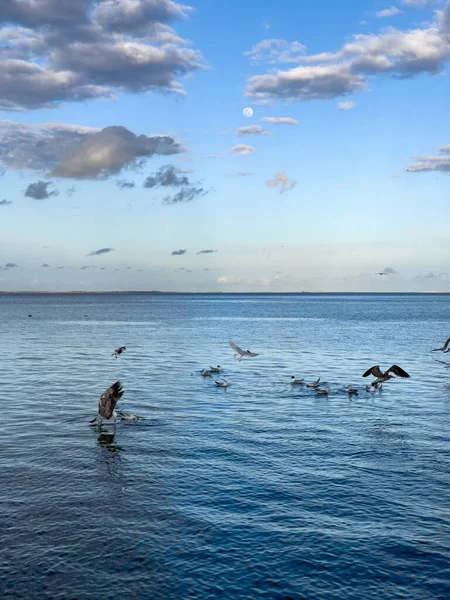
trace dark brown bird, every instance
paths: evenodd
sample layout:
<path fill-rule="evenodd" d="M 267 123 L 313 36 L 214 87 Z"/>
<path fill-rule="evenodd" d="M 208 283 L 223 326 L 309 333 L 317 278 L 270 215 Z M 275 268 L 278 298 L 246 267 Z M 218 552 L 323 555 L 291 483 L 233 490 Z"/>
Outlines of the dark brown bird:
<path fill-rule="evenodd" d="M 365 377 L 372 375 L 377 378 L 372 384 L 376 384 L 384 382 L 389 380 L 393 378 L 393 375 L 389 374 L 392 373 L 399 377 L 406 378 L 410 378 L 409 374 L 397 365 L 393 365 L 387 370 L 383 373 L 378 365 L 376 365 L 367 370 L 362 376 Z"/>
<path fill-rule="evenodd" d="M 126 350 L 126 347 L 122 346 L 124 347 L 120 347 L 114 351 L 114 353 L 110 356 L 115 356 L 116 358 Z"/>
<path fill-rule="evenodd" d="M 124 392 L 120 381 L 117 381 L 104 391 L 99 400 L 98 407 L 98 415 L 94 419 L 90 421 L 92 423 L 96 421 L 100 427 L 103 418 L 109 419 L 114 415 L 114 422 L 116 422 L 117 415 L 114 409 L 117 403 L 122 397 Z"/>
<path fill-rule="evenodd" d="M 448 338 L 442 348 L 434 349 L 431 351 L 441 351 L 445 353 L 448 353 L 450 350 L 450 338 Z"/>

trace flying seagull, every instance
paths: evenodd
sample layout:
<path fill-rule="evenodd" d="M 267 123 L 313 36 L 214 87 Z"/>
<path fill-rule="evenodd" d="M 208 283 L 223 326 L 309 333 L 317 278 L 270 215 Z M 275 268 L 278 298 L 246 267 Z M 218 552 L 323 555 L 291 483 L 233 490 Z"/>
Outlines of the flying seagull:
<path fill-rule="evenodd" d="M 384 272 L 376 272 L 378 273 L 374 273 L 381 276 L 385 276 L 389 275 L 388 273 Z"/>
<path fill-rule="evenodd" d="M 114 422 L 116 422 L 117 415 L 114 409 L 117 403 L 122 397 L 124 392 L 120 381 L 117 381 L 104 391 L 99 400 L 98 407 L 98 415 L 94 419 L 89 422 L 93 423 L 96 421 L 99 426 L 102 424 L 102 418 L 109 419 L 114 415 Z"/>
<path fill-rule="evenodd" d="M 450 350 L 450 338 L 448 338 L 442 348 L 433 349 L 432 351 L 443 351 L 444 353 L 448 353 Z"/>
<path fill-rule="evenodd" d="M 448 362 L 436 359 L 434 359 L 435 361 L 440 363 L 444 365 L 448 368 L 450 369 L 450 363 L 448 363 Z"/>
<path fill-rule="evenodd" d="M 229 345 L 235 350 L 236 354 L 235 353 L 234 357 L 241 361 L 243 357 L 255 357 L 259 355 L 248 350 L 243 350 L 233 342 L 231 341 L 230 340 Z"/>
<path fill-rule="evenodd" d="M 399 377 L 406 378 L 410 378 L 409 374 L 397 365 L 393 365 L 387 370 L 383 373 L 378 365 L 376 365 L 367 370 L 362 376 L 365 377 L 372 375 L 377 378 L 374 383 L 375 384 L 384 382 L 389 380 L 393 378 L 393 375 L 389 374 L 392 373 Z"/>
<path fill-rule="evenodd" d="M 126 350 L 126 347 L 122 346 L 122 347 L 117 348 L 111 356 L 115 356 L 116 358 Z"/>

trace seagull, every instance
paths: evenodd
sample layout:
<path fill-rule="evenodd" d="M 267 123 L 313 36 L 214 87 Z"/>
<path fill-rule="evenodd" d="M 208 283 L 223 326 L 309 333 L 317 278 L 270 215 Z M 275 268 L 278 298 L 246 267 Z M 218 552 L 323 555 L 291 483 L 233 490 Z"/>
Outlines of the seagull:
<path fill-rule="evenodd" d="M 103 418 L 109 419 L 114 415 L 114 423 L 116 422 L 117 414 L 114 409 L 117 403 L 122 397 L 124 392 L 120 381 L 117 381 L 104 391 L 99 400 L 98 407 L 98 414 L 90 423 L 98 422 L 96 423 L 100 426 Z"/>
<path fill-rule="evenodd" d="M 229 345 L 235 350 L 236 354 L 234 356 L 236 359 L 237 357 L 240 362 L 243 357 L 255 357 L 259 355 L 248 350 L 243 350 L 233 342 L 231 341 L 230 340 Z"/>
<path fill-rule="evenodd" d="M 218 367 L 214 367 L 210 366 L 210 371 L 216 373 L 220 373 L 222 371 L 222 367 L 219 365 L 216 366 Z"/>
<path fill-rule="evenodd" d="M 217 381 L 215 382 L 218 387 L 223 388 L 227 388 L 228 386 L 227 380 L 222 380 L 224 381 Z"/>
<path fill-rule="evenodd" d="M 376 274 L 382 276 L 387 276 L 388 274 L 389 273 L 382 272 L 378 272 L 374 274 Z"/>
<path fill-rule="evenodd" d="M 448 368 L 450 369 L 450 363 L 440 360 L 436 359 L 434 359 L 435 361 L 440 363 L 444 365 Z"/>
<path fill-rule="evenodd" d="M 351 385 L 348 385 L 347 387 L 349 396 L 350 395 L 354 395 L 352 394 L 358 395 L 358 390 Z"/>
<path fill-rule="evenodd" d="M 316 388 L 316 393 L 319 395 L 328 395 L 329 389 L 328 387 L 322 389 Z"/>
<path fill-rule="evenodd" d="M 120 412 L 117 414 L 119 414 L 122 420 L 130 420 L 128 421 L 134 420 L 138 420 L 143 418 L 137 415 L 133 413 L 126 413 Z"/>
<path fill-rule="evenodd" d="M 443 351 L 444 353 L 448 353 L 450 350 L 450 338 L 449 337 L 442 348 L 434 349 L 430 351 Z"/>
<path fill-rule="evenodd" d="M 298 379 L 295 378 L 295 376 L 292 376 L 291 379 L 292 384 L 298 384 L 296 385 L 303 384 L 304 382 L 304 378 Z"/>
<path fill-rule="evenodd" d="M 397 365 L 393 365 L 387 370 L 383 373 L 378 365 L 372 367 L 366 371 L 362 376 L 365 377 L 372 375 L 377 378 L 374 383 L 381 383 L 389 380 L 393 378 L 393 375 L 390 375 L 390 373 L 394 373 L 393 374 L 403 378 L 410 378 L 409 374 Z"/>
<path fill-rule="evenodd" d="M 126 347 L 122 346 L 115 350 L 113 354 L 110 356 L 115 356 L 116 358 L 126 350 Z"/>
<path fill-rule="evenodd" d="M 307 385 L 306 387 L 311 388 L 317 388 L 319 384 L 320 380 L 320 376 L 319 379 L 308 384 Z"/>
<path fill-rule="evenodd" d="M 366 391 L 372 393 L 373 393 L 379 390 L 381 391 L 382 389 L 382 384 L 380 383 L 373 383 L 375 384 L 367 385 L 366 387 Z"/>
<path fill-rule="evenodd" d="M 201 373 L 203 377 L 212 377 L 212 371 L 205 369 L 203 369 Z"/>

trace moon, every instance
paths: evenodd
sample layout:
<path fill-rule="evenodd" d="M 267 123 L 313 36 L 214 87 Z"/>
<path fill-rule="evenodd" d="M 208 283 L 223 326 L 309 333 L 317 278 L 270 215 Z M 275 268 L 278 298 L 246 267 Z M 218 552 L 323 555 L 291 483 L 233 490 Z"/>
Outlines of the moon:
<path fill-rule="evenodd" d="M 254 113 L 253 109 L 249 107 L 245 107 L 243 111 L 243 115 L 248 118 L 252 117 Z"/>

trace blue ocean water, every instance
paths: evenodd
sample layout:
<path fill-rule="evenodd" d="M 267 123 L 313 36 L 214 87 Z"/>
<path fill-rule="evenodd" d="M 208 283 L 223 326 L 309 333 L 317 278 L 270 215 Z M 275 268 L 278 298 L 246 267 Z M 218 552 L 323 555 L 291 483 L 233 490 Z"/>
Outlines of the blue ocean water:
<path fill-rule="evenodd" d="M 450 295 L 104 295 L 0 295 L 0 333 L 2 350 L 0 444 L 0 598 L 11 599 L 186 599 L 363 600 L 395 599 L 424 600 L 450 597 L 450 373 L 433 359 L 447 356 L 429 351 L 450 337 Z M 101 434 L 87 422 L 96 415 L 99 394 L 118 378 L 124 385 L 123 409 L 146 417 L 140 422 L 121 422 Z M 374 363 L 386 368 L 396 362 L 413 377 L 386 383 L 381 393 L 367 394 L 361 374 Z M 289 384 L 291 374 L 311 381 L 319 377 L 331 390 L 328 398 L 318 397 L 310 390 Z M 224 391 L 199 375 L 201 368 L 221 364 L 230 387 Z M 228 340 L 262 354 L 253 360 L 235 361 Z M 344 388 L 349 383 L 360 388 L 359 396 L 350 400 Z M 128 350 L 116 360 L 110 354 L 121 344 Z"/>

